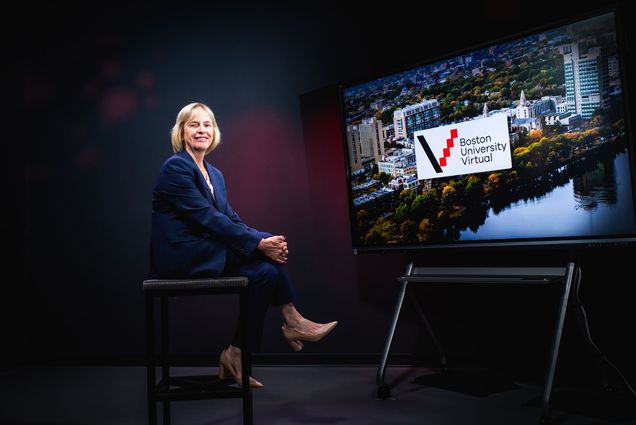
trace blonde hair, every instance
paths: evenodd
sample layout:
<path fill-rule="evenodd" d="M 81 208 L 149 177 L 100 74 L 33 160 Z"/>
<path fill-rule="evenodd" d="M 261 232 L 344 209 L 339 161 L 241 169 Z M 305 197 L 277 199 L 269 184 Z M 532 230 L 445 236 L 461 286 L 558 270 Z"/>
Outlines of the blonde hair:
<path fill-rule="evenodd" d="M 210 117 L 213 127 L 213 137 L 212 142 L 204 154 L 206 155 L 213 151 L 220 143 L 221 139 L 221 133 L 216 121 L 215 116 L 211 109 L 206 104 L 199 102 L 193 102 L 183 107 L 177 115 L 175 124 L 171 131 L 171 141 L 174 154 L 185 149 L 184 138 L 184 127 L 186 122 L 192 117 L 194 110 L 198 108 L 204 110 Z"/>

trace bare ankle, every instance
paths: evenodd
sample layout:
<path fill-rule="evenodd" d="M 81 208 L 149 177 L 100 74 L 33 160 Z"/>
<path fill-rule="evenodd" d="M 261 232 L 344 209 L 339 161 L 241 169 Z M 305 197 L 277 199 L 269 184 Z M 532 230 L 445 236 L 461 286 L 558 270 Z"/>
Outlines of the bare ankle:
<path fill-rule="evenodd" d="M 241 352 L 241 349 L 238 347 L 231 345 L 227 348 L 227 350 L 228 354 L 232 356 L 240 356 Z"/>
<path fill-rule="evenodd" d="M 285 322 L 288 326 L 293 328 L 297 326 L 301 323 L 303 319 L 302 315 L 298 312 L 293 303 L 289 303 L 282 306 L 281 311 Z"/>

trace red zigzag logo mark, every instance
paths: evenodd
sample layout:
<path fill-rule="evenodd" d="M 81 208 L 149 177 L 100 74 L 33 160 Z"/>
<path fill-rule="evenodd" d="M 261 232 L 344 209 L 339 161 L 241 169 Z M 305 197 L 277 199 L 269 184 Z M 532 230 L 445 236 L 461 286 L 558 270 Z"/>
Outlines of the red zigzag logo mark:
<path fill-rule="evenodd" d="M 450 138 L 446 140 L 446 148 L 443 149 L 443 157 L 439 158 L 439 165 L 443 167 L 447 165 L 447 163 L 446 159 L 451 156 L 450 149 L 454 147 L 454 139 L 458 137 L 457 134 L 457 129 L 451 129 L 450 132 Z"/>

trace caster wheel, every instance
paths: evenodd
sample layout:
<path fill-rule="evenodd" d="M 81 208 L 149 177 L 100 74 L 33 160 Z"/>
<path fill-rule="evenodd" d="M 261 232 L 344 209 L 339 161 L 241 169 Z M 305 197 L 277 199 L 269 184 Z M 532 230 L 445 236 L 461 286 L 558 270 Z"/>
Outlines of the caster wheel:
<path fill-rule="evenodd" d="M 377 394 L 378 398 L 382 399 L 386 399 L 390 398 L 391 394 L 391 392 L 390 388 L 388 384 L 383 384 L 378 387 Z"/>

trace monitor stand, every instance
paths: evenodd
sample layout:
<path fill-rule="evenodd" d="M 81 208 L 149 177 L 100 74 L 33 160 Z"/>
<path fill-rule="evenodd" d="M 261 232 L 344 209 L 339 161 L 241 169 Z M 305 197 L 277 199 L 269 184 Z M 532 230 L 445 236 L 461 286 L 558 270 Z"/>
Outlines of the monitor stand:
<path fill-rule="evenodd" d="M 376 378 L 377 384 L 377 394 L 379 398 L 386 399 L 390 397 L 391 393 L 390 387 L 385 379 L 386 365 L 394 335 L 406 293 L 407 285 L 411 283 L 440 283 L 455 284 L 477 283 L 488 284 L 496 283 L 517 284 L 549 284 L 563 282 L 563 288 L 557 314 L 548 367 L 546 374 L 541 405 L 542 410 L 540 422 L 544 424 L 550 423 L 551 419 L 550 399 L 554 381 L 559 350 L 563 332 L 567 308 L 570 301 L 572 284 L 576 268 L 574 261 L 567 263 L 566 267 L 415 267 L 412 261 L 407 264 L 405 274 L 397 279 L 401 286 L 378 369 Z M 431 337 L 440 357 L 442 369 L 447 370 L 446 356 L 419 302 L 415 297 L 411 296 L 417 315 Z"/>

